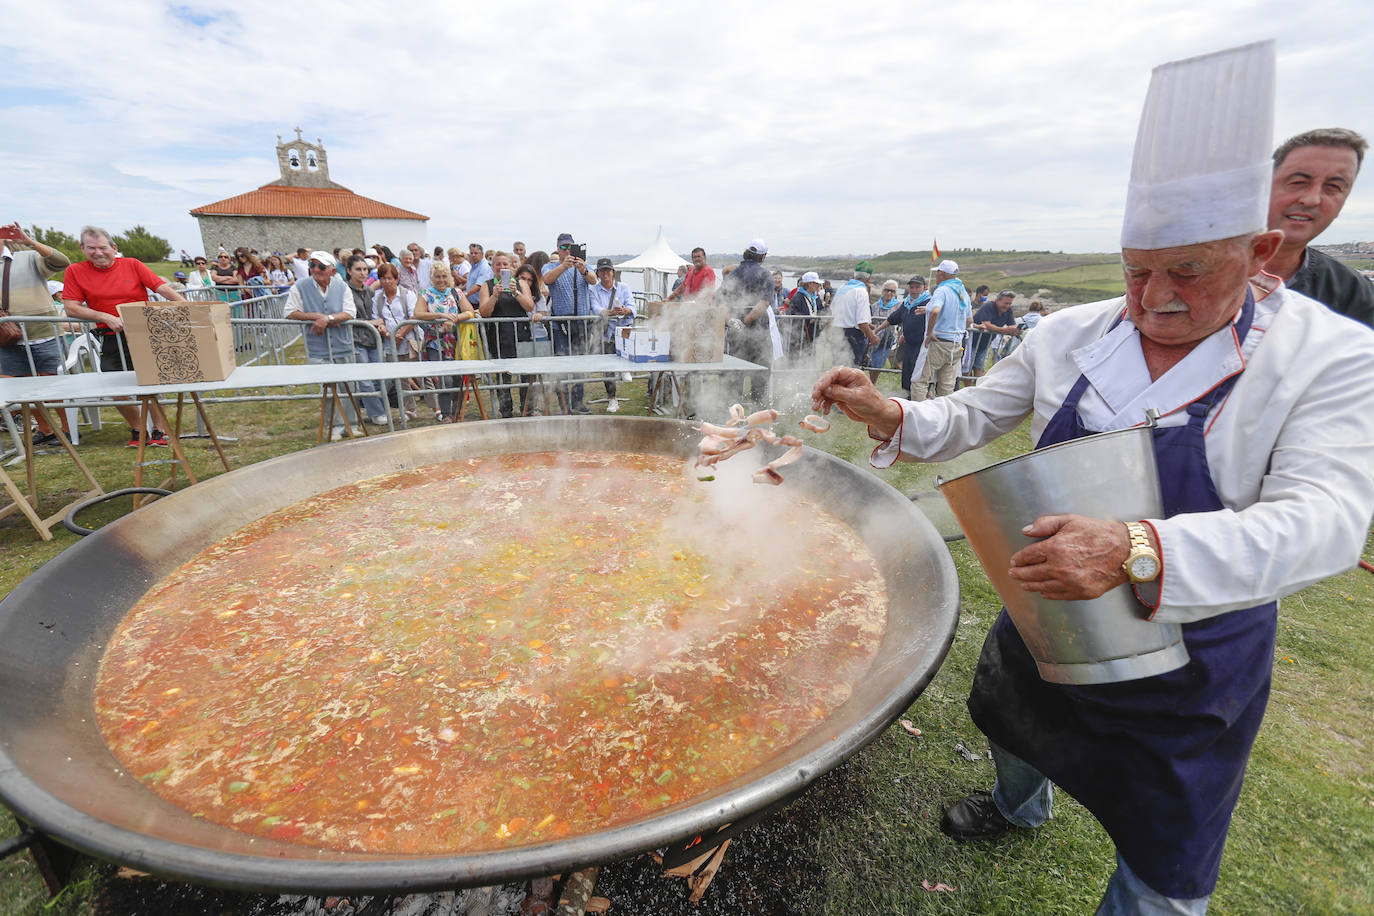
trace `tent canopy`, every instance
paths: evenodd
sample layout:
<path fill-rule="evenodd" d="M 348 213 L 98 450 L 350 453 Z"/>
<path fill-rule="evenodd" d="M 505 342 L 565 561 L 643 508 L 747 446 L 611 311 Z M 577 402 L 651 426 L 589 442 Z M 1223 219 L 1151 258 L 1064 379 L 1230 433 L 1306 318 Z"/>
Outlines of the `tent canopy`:
<path fill-rule="evenodd" d="M 649 248 L 634 258 L 616 265 L 617 269 L 642 270 L 654 270 L 665 273 L 675 273 L 680 266 L 691 266 L 688 262 L 675 253 L 668 243 L 660 225 L 656 240 Z"/>

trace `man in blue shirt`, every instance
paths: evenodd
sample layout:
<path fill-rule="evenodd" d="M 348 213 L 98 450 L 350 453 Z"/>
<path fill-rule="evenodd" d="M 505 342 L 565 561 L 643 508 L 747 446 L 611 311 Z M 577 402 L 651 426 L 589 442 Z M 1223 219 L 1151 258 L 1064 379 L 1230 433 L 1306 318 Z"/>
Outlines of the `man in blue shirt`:
<path fill-rule="evenodd" d="M 545 265 L 541 276 L 548 289 L 551 318 L 591 315 L 591 299 L 589 287 L 597 283 L 597 278 L 587 267 L 583 259 L 573 257 L 570 250 L 574 243 L 572 234 L 562 232 L 557 239 L 556 260 Z M 588 344 L 590 337 L 587 320 L 563 321 L 553 320 L 550 324 L 555 355 L 584 355 L 593 351 Z M 569 413 L 590 413 L 584 402 L 584 384 L 578 383 L 570 386 L 566 394 L 560 390 L 560 397 Z M 479 269 L 474 265 L 473 274 Z"/>
<path fill-rule="evenodd" d="M 919 379 L 913 384 L 912 401 L 924 401 L 928 395 L 929 385 L 933 377 L 936 384 L 936 396 L 942 397 L 953 393 L 959 365 L 960 351 L 971 313 L 971 305 L 967 291 L 958 277 L 959 267 L 953 260 L 944 260 L 936 267 L 936 286 L 928 306 L 925 339 L 927 357 Z"/>
<path fill-rule="evenodd" d="M 479 305 L 480 296 L 478 287 L 495 278 L 490 264 L 484 256 L 483 246 L 477 243 L 471 243 L 469 247 L 469 260 L 471 267 L 466 280 L 465 293 L 470 302 L 475 306 Z M 421 276 L 422 281 L 428 283 L 428 278 Z"/>
<path fill-rule="evenodd" d="M 992 341 L 999 334 L 1019 335 L 1012 306 L 1015 294 L 1013 290 L 1002 290 L 995 300 L 986 302 L 975 311 L 973 318 L 974 330 L 970 332 L 970 344 L 972 351 L 971 375 L 978 377 L 984 373 L 986 357 Z"/>

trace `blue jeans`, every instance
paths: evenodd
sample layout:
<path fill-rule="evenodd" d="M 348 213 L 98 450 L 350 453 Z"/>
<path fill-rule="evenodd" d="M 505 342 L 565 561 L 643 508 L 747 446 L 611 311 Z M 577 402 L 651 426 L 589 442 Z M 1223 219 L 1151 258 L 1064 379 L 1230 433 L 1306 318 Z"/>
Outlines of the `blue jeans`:
<path fill-rule="evenodd" d="M 1052 816 L 1053 789 L 1046 777 L 1029 764 L 995 744 L 990 744 L 997 775 L 992 795 L 999 811 L 1012 823 L 1022 827 L 1038 827 Z M 1096 916 L 1196 916 L 1205 914 L 1210 897 L 1186 899 L 1166 897 L 1151 889 L 1135 874 L 1118 854 L 1116 869 L 1109 880 L 1104 896 L 1096 912 Z"/>
<path fill-rule="evenodd" d="M 360 393 L 360 400 L 365 415 L 369 418 L 384 418 L 388 415 L 387 405 L 377 393 L 382 390 L 377 380 L 357 382 L 357 388 Z M 378 347 L 369 348 L 355 345 L 354 352 L 356 363 L 378 363 L 382 361 L 382 348 Z"/>
<path fill-rule="evenodd" d="M 555 319 L 550 321 L 554 355 L 584 355 L 588 353 L 588 341 L 587 324 L 586 320 L 560 321 Z M 574 383 L 559 387 L 565 389 L 567 402 L 564 408 L 570 411 L 583 406 L 584 398 L 584 383 Z"/>
<path fill-rule="evenodd" d="M 0 347 L 0 375 L 15 377 L 26 377 L 34 375 L 54 375 L 59 373 L 61 368 L 61 356 L 59 344 L 55 337 L 25 345 L 21 343 L 6 347 Z"/>

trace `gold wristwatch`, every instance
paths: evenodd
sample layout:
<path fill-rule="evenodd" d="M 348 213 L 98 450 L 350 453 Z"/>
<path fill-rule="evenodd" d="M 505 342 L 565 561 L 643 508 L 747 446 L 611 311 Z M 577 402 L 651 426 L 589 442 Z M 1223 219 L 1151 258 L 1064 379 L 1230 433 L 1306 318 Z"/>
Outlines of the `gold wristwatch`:
<path fill-rule="evenodd" d="M 1136 584 L 1153 581 L 1159 577 L 1161 570 L 1161 562 L 1158 554 L 1152 546 L 1146 526 L 1139 522 L 1126 522 L 1126 526 L 1130 542 L 1130 550 L 1122 568 L 1129 580 Z"/>

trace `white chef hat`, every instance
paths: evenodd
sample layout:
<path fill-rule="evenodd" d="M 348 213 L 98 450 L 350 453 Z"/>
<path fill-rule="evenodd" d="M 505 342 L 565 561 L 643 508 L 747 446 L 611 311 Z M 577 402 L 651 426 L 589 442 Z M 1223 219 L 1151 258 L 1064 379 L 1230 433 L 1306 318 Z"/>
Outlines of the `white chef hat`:
<path fill-rule="evenodd" d="M 1275 43 L 1267 40 L 1192 58 L 1166 63 L 1154 69 L 1138 127 L 1121 240 L 1122 248 L 1152 250 L 1219 240 L 1265 230 L 1272 165 L 1271 158 L 1275 85 Z"/>

